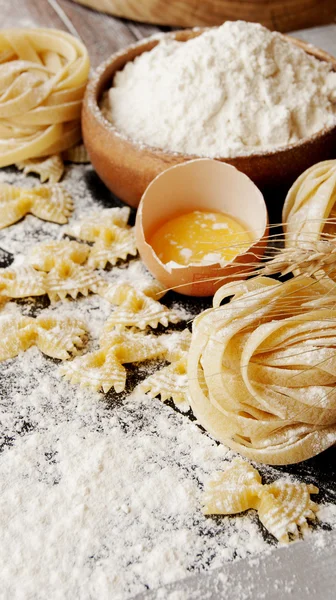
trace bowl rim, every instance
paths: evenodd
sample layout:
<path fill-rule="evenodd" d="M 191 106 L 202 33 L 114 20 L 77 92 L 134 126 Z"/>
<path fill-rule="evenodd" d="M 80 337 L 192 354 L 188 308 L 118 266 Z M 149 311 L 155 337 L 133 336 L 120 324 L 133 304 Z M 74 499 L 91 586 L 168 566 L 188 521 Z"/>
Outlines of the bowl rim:
<path fill-rule="evenodd" d="M 107 58 L 97 67 L 86 88 L 84 99 L 84 104 L 90 113 L 100 124 L 108 134 L 118 137 L 132 146 L 136 151 L 148 151 L 154 156 L 161 159 L 168 158 L 180 158 L 187 161 L 203 158 L 208 158 L 224 162 L 234 160 L 255 159 L 282 155 L 290 151 L 312 143 L 330 133 L 336 130 L 336 119 L 335 124 L 325 127 L 308 137 L 302 138 L 296 142 L 270 150 L 249 153 L 237 154 L 233 156 L 209 156 L 197 154 L 186 154 L 177 151 L 162 149 L 155 146 L 151 146 L 145 142 L 133 139 L 119 129 L 109 120 L 104 115 L 99 104 L 102 93 L 100 86 L 102 80 L 115 61 L 127 56 L 130 51 L 144 49 L 131 60 L 126 60 L 122 68 L 129 62 L 145 52 L 150 51 L 164 39 L 173 39 L 184 42 L 197 36 L 216 27 L 195 28 L 185 29 L 156 34 L 142 39 L 119 50 Z M 336 73 L 336 57 L 309 43 L 294 37 L 282 33 L 275 32 L 287 41 L 302 49 L 308 54 L 320 60 L 331 64 Z M 112 80 L 117 69 L 111 73 Z M 147 48 L 148 44 L 152 47 Z"/>

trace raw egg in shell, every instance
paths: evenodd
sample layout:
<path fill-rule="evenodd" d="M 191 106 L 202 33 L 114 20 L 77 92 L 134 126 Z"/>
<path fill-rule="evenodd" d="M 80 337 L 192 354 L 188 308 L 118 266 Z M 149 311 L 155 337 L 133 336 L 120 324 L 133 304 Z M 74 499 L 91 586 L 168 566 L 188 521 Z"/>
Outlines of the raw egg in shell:
<path fill-rule="evenodd" d="M 234 167 L 225 163 L 208 159 L 197 159 L 169 168 L 154 179 L 145 191 L 138 208 L 135 231 L 140 256 L 150 272 L 168 289 L 173 289 L 182 294 L 197 296 L 211 296 L 225 282 L 237 279 L 237 274 L 243 278 L 247 274 L 250 264 L 256 262 L 263 254 L 266 242 L 268 222 L 267 210 L 262 193 L 250 179 Z"/>

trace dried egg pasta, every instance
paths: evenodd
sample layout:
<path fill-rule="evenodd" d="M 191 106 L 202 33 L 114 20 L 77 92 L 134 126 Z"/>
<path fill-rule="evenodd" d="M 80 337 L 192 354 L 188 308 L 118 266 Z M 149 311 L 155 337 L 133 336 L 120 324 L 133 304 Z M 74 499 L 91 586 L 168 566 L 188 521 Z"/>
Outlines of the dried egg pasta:
<path fill-rule="evenodd" d="M 140 384 L 139 388 L 142 392 L 146 393 L 152 398 L 159 396 L 163 402 L 171 398 L 177 404 L 188 402 L 188 388 L 187 365 L 188 350 L 190 345 L 191 335 L 189 331 L 185 330 L 178 338 L 174 343 L 174 349 L 167 352 L 166 358 L 171 364 L 159 370 L 147 378 Z"/>
<path fill-rule="evenodd" d="M 72 236 L 85 241 L 93 243 L 88 263 L 91 267 L 104 269 L 108 263 L 115 265 L 119 259 L 125 260 L 129 255 L 136 256 L 137 250 L 133 229 L 127 225 L 130 213 L 130 209 L 128 207 L 107 209 L 93 213 L 78 223 L 67 229 L 67 233 Z"/>
<path fill-rule="evenodd" d="M 77 354 L 79 348 L 83 346 L 86 334 L 86 330 L 85 326 L 81 321 L 67 317 L 60 317 L 53 315 L 42 315 L 36 318 L 26 317 L 19 314 L 2 314 L 0 317 L 0 335 L 1 339 L 0 352 L 0 361 L 15 357 L 21 352 L 25 351 L 32 346 L 36 344 L 40 351 L 50 357 L 62 360 L 67 360 L 72 355 Z"/>
<path fill-rule="evenodd" d="M 73 163 L 82 164 L 88 163 L 90 162 L 88 154 L 84 145 L 80 144 L 65 150 L 62 154 L 62 158 L 66 161 L 75 162 Z"/>
<path fill-rule="evenodd" d="M 33 158 L 59 153 L 77 144 L 81 138 L 80 120 L 82 100 L 90 68 L 87 50 L 81 42 L 70 34 L 59 30 L 39 28 L 35 29 L 26 29 L 15 28 L 0 31 L 0 53 L 2 57 L 0 68 L 0 167 L 6 166 Z"/>
<path fill-rule="evenodd" d="M 101 286 L 105 284 L 104 280 L 90 267 L 84 264 L 87 260 L 90 250 L 89 246 L 73 241 L 61 241 L 57 242 L 48 242 L 39 244 L 34 247 L 30 256 L 30 263 L 34 268 L 47 272 L 46 279 L 46 291 L 52 301 L 56 301 L 64 298 L 69 295 L 74 299 L 80 294 L 87 296 L 89 292 L 97 293 Z"/>
<path fill-rule="evenodd" d="M 45 185 L 30 189 L 20 188 L 12 186 L 8 184 L 0 184 L 0 229 L 10 226 L 17 222 L 29 213 L 43 220 L 61 224 L 66 224 L 73 210 L 73 203 L 69 194 L 59 185 Z"/>
<path fill-rule="evenodd" d="M 308 527 L 307 520 L 315 520 L 318 505 L 311 500 L 310 495 L 317 494 L 319 490 L 314 485 L 280 480 L 266 486 L 262 484 L 260 474 L 251 465 L 240 459 L 235 459 L 225 471 L 217 473 L 206 485 L 203 501 L 204 505 L 203 511 L 205 515 L 219 514 L 230 515 L 242 512 L 252 508 L 257 510 L 260 521 L 270 533 L 281 542 L 288 543 L 290 538 L 295 538 Z"/>
<path fill-rule="evenodd" d="M 2 269 L 0 269 L 0 297 L 18 299 L 33 296 L 38 296 L 46 294 L 47 290 L 46 274 L 39 272 L 29 265 L 22 265 L 17 267 Z"/>
<path fill-rule="evenodd" d="M 327 219 L 332 217 L 332 213 L 336 200 L 336 159 L 322 162 L 316 164 L 304 172 L 297 180 L 289 191 L 285 203 L 283 211 L 283 219 L 285 230 L 285 241 L 286 247 L 293 246 L 304 248 L 307 243 L 317 242 L 323 233 L 327 233 L 327 236 L 336 234 L 336 221 L 328 223 Z"/>
<path fill-rule="evenodd" d="M 146 293 L 137 290 L 129 284 L 121 283 L 116 285 L 112 285 L 102 291 L 101 295 L 119 307 L 113 311 L 104 328 L 110 329 L 117 325 L 128 327 L 137 327 L 144 330 L 148 327 L 157 328 L 158 324 L 168 327 L 169 322 L 176 323 L 181 320 L 176 313 L 151 297 L 151 292 L 155 291 L 156 288 L 148 289 Z"/>
<path fill-rule="evenodd" d="M 336 442 L 336 334 L 335 286 L 319 282 L 303 275 L 282 283 L 266 278 L 256 278 L 246 282 L 224 285 L 214 296 L 214 308 L 205 312 L 195 319 L 188 361 L 189 392 L 192 408 L 200 423 L 219 440 L 251 459 L 271 464 L 296 463 L 316 455 Z M 231 296 L 233 300 L 221 307 L 220 301 Z"/>
<path fill-rule="evenodd" d="M 32 173 L 40 176 L 40 179 L 42 183 L 46 182 L 55 183 L 59 182 L 63 175 L 64 171 L 64 164 L 62 158 L 58 153 L 49 157 L 41 158 L 29 159 L 16 163 L 16 167 L 21 170 L 22 170 L 25 175 Z"/>
<path fill-rule="evenodd" d="M 140 362 L 163 357 L 167 351 L 159 337 L 123 329 L 116 329 L 112 331 L 104 331 L 100 339 L 100 349 L 78 358 L 73 361 L 66 367 L 61 367 L 61 374 L 73 384 L 78 384 L 82 387 L 87 387 L 94 391 L 102 389 L 105 394 L 113 387 L 118 394 L 125 389 L 126 381 L 126 371 L 123 364 Z"/>

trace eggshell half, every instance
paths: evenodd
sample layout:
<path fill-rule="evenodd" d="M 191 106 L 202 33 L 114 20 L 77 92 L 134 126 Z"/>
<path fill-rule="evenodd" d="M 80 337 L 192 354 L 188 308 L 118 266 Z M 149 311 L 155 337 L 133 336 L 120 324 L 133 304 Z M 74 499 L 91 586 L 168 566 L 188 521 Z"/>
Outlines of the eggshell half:
<path fill-rule="evenodd" d="M 263 255 L 266 243 L 268 223 L 267 209 L 262 193 L 249 178 L 232 166 L 212 159 L 198 159 L 169 168 L 154 179 L 143 194 L 137 213 L 135 229 L 138 248 L 142 260 L 152 274 L 168 289 L 173 289 L 181 294 L 195 296 L 211 296 L 224 283 L 238 278 L 233 275 L 239 271 L 243 279 L 249 269 L 248 263 L 254 262 Z M 251 234 L 254 241 L 248 250 L 231 261 L 220 264 L 176 266 L 167 268 L 157 256 L 148 242 L 159 227 L 172 218 L 196 210 L 226 213 L 241 222 Z"/>

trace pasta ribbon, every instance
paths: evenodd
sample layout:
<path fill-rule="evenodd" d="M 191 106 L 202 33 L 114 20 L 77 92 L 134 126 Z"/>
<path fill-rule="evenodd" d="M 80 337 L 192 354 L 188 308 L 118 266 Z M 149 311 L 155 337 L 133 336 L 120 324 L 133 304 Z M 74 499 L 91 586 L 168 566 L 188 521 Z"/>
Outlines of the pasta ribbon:
<path fill-rule="evenodd" d="M 257 510 L 260 521 L 271 534 L 282 543 L 287 543 L 308 528 L 307 520 L 315 520 L 319 506 L 310 499 L 310 495 L 319 493 L 319 489 L 310 484 L 279 480 L 263 486 L 259 472 L 248 463 L 240 459 L 235 459 L 224 472 L 219 472 L 206 484 L 203 502 L 204 506 L 203 511 L 205 515 L 219 514 L 230 515 L 242 512 L 252 508 Z"/>
<path fill-rule="evenodd" d="M 268 278 L 260 277 L 236 284 L 225 284 L 214 296 L 214 308 L 204 312 L 195 319 L 188 361 L 189 392 L 192 409 L 202 425 L 220 441 L 248 458 L 270 464 L 286 464 L 300 462 L 318 454 L 336 442 L 336 289 L 334 284 L 317 281 L 306 276 L 298 276 L 284 283 Z M 234 296 L 229 303 L 221 306 L 221 300 Z"/>
<path fill-rule="evenodd" d="M 334 207 L 336 203 L 336 160 L 328 160 L 316 164 L 304 172 L 296 181 L 289 191 L 283 209 L 283 218 L 285 233 L 285 247 L 295 246 L 301 248 L 309 247 L 314 242 L 318 241 L 323 234 L 326 239 L 336 234 L 336 213 Z"/>
<path fill-rule="evenodd" d="M 60 30 L 43 28 L 29 29 L 14 28 L 0 31 L 0 167 L 6 166 L 33 158 L 59 153 L 77 144 L 81 138 L 80 122 L 82 101 L 88 77 L 90 65 L 87 50 L 80 41 L 68 33 Z"/>

